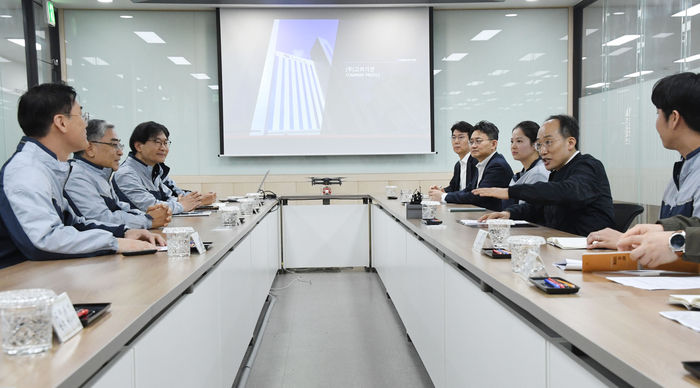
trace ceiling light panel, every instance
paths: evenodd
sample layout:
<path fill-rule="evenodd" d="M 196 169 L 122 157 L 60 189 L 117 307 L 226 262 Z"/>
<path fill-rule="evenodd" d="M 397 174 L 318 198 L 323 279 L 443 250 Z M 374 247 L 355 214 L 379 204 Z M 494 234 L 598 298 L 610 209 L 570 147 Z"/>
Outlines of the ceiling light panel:
<path fill-rule="evenodd" d="M 483 30 L 478 34 L 471 39 L 471 41 L 488 41 L 500 32 L 503 30 Z"/>
<path fill-rule="evenodd" d="M 146 42 L 152 44 L 164 44 L 167 43 L 154 32 L 148 31 L 135 31 L 133 32 Z"/>
<path fill-rule="evenodd" d="M 197 79 L 210 79 L 210 77 L 203 73 L 191 73 L 191 77 L 192 76 Z"/>
<path fill-rule="evenodd" d="M 693 15 L 700 13 L 700 4 L 699 4 L 685 10 L 672 15 L 672 17 L 695 16 Z"/>
<path fill-rule="evenodd" d="M 175 64 L 178 65 L 190 65 L 192 64 L 183 57 L 166 57 Z"/>
<path fill-rule="evenodd" d="M 622 48 L 621 48 L 609 53 L 608 55 L 611 56 L 617 56 L 633 49 L 629 47 L 624 47 Z"/>
<path fill-rule="evenodd" d="M 467 53 L 453 53 L 447 57 L 442 59 L 444 61 L 458 61 L 462 59 L 469 54 Z"/>
<path fill-rule="evenodd" d="M 605 46 L 619 46 L 621 45 L 637 39 L 641 36 L 639 35 L 625 35 L 618 38 L 612 40 L 602 45 Z"/>

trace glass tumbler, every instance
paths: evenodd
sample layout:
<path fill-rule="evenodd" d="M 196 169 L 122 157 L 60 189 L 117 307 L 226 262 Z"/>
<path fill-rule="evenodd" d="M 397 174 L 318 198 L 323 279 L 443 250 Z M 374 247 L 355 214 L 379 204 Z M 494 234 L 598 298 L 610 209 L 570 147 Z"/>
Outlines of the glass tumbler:
<path fill-rule="evenodd" d="M 507 219 L 490 219 L 487 220 L 489 236 L 495 249 L 507 249 L 508 247 L 507 239 L 510 237 L 510 227 L 514 224 L 513 220 Z"/>
<path fill-rule="evenodd" d="M 242 198 L 238 200 L 238 201 L 241 211 L 241 215 L 245 216 L 249 216 L 253 214 L 254 206 L 254 200 L 253 200 L 249 198 Z"/>
<path fill-rule="evenodd" d="M 540 245 L 547 243 L 544 238 L 540 236 L 529 236 L 521 235 L 519 236 L 513 236 L 508 239 L 509 250 L 511 253 L 511 268 L 514 273 L 519 273 L 522 267 L 523 262 L 528 253 L 533 251 L 539 254 L 540 250 Z"/>
<path fill-rule="evenodd" d="M 386 194 L 388 199 L 397 199 L 397 186 L 386 186 Z"/>
<path fill-rule="evenodd" d="M 0 330 L 2 337 L 2 347 L 4 352 L 9 355 L 29 355 L 44 352 L 52 348 L 52 305 L 56 295 L 52 290 L 44 289 L 25 289 L 0 292 Z"/>
<path fill-rule="evenodd" d="M 238 206 L 225 206 L 218 209 L 221 216 L 223 226 L 237 226 L 239 221 L 239 217 L 240 209 Z"/>
<path fill-rule="evenodd" d="M 247 192 L 246 197 L 252 200 L 253 204 L 254 209 L 259 209 L 262 205 L 262 204 L 259 191 L 254 193 L 248 193 Z"/>
<path fill-rule="evenodd" d="M 400 201 L 403 203 L 408 203 L 411 201 L 412 191 L 408 189 L 404 189 L 400 190 Z"/>
<path fill-rule="evenodd" d="M 423 202 L 422 203 L 422 219 L 432 219 L 436 218 L 437 214 L 437 208 L 440 203 L 436 201 L 425 201 Z"/>
<path fill-rule="evenodd" d="M 186 258 L 190 256 L 190 236 L 195 230 L 190 227 L 171 227 L 169 228 L 164 228 L 163 231 L 167 236 L 167 250 L 169 258 Z"/>

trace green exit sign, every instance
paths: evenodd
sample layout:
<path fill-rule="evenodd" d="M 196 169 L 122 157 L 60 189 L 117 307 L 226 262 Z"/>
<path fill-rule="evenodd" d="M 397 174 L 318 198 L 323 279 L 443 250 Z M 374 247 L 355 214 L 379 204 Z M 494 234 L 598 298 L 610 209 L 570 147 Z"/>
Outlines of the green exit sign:
<path fill-rule="evenodd" d="M 47 21 L 50 26 L 54 27 L 56 26 L 55 11 L 54 4 L 50 1 L 46 0 L 46 7 L 45 7 L 47 14 Z"/>

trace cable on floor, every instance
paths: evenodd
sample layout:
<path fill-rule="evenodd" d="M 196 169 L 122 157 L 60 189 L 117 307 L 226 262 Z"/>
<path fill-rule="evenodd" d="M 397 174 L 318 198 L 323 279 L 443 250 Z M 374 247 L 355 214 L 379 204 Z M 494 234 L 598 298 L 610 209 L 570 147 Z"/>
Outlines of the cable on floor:
<path fill-rule="evenodd" d="M 293 279 L 287 286 L 279 288 L 272 288 L 269 290 L 274 291 L 278 291 L 283 290 L 289 287 L 296 281 L 308 283 L 311 285 L 312 284 L 310 280 L 306 280 L 302 279 L 302 276 L 298 275 L 297 278 Z"/>

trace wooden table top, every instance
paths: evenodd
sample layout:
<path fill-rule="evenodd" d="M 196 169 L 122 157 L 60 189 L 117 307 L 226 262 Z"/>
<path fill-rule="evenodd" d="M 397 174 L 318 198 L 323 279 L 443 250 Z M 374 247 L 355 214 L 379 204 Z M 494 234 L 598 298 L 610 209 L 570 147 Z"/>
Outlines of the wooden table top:
<path fill-rule="evenodd" d="M 700 386 L 700 381 L 686 371 L 680 361 L 700 361 L 700 334 L 660 315 L 660 311 L 687 310 L 666 303 L 670 294 L 700 294 L 700 290 L 668 290 L 648 291 L 620 285 L 596 274 L 577 271 L 563 271 L 552 264 L 565 258 L 580 259 L 586 250 L 564 250 L 548 245 L 541 246 L 541 256 L 550 276 L 562 277 L 579 286 L 581 291 L 572 295 L 547 295 L 512 272 L 509 260 L 499 260 L 471 251 L 472 246 L 479 229 L 458 224 L 459 219 L 477 219 L 486 212 L 448 212 L 451 207 L 471 207 L 467 205 L 443 205 L 438 207 L 437 218 L 443 221 L 443 226 L 425 226 L 418 220 L 405 218 L 405 208 L 399 201 L 386 199 L 385 195 L 373 195 L 373 203 L 378 204 L 410 230 L 438 249 L 451 259 L 475 275 L 493 289 L 529 313 L 565 339 L 634 386 L 660 386 L 665 387 Z M 511 235 L 538 235 L 546 238 L 556 236 L 573 236 L 566 233 L 543 227 L 530 228 L 511 228 Z"/>
<path fill-rule="evenodd" d="M 0 270 L 0 291 L 31 288 L 48 288 L 59 294 L 67 291 L 72 303 L 99 303 L 108 302 L 112 304 L 108 313 L 94 322 L 75 337 L 60 345 L 54 337 L 53 349 L 43 354 L 32 356 L 10 356 L 0 353 L 0 387 L 44 388 L 49 387 L 75 387 L 82 384 L 110 359 L 161 311 L 178 298 L 190 286 L 254 228 L 256 224 L 276 205 L 276 201 L 267 201 L 259 214 L 247 217 L 243 224 L 232 229 L 212 230 L 221 226 L 221 216 L 217 213 L 204 217 L 174 217 L 169 227 L 192 226 L 200 235 L 203 241 L 213 241 L 212 248 L 202 255 L 194 253 L 190 258 L 169 260 L 166 251 L 150 255 L 126 257 L 120 254 L 78 259 L 34 262 L 29 261 Z M 154 233 L 163 233 L 159 228 Z"/>

